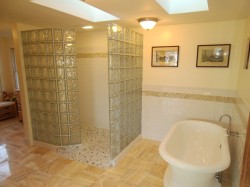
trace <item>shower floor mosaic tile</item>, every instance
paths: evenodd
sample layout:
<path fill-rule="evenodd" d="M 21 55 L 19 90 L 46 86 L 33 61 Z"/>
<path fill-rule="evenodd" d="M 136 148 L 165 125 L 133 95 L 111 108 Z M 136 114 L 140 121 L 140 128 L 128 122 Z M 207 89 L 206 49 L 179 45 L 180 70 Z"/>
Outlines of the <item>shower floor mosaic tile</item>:
<path fill-rule="evenodd" d="M 73 145 L 65 147 L 61 147 L 57 149 L 57 153 L 66 158 L 79 161 L 82 162 L 92 165 L 100 167 L 109 167 L 110 165 L 110 133 L 109 129 L 94 128 L 94 127 L 85 126 L 82 130 L 82 143 L 77 145 Z"/>
<path fill-rule="evenodd" d="M 102 168 L 89 165 L 85 163 L 67 159 L 48 149 L 35 146 L 28 146 L 25 144 L 23 126 L 17 121 L 17 125 L 2 129 L 0 131 L 0 187 L 163 187 L 163 178 L 167 165 L 161 158 L 158 152 L 159 141 L 157 142 L 145 139 L 141 139 L 138 143 L 134 144 L 124 158 L 119 161 L 114 167 L 108 168 Z"/>

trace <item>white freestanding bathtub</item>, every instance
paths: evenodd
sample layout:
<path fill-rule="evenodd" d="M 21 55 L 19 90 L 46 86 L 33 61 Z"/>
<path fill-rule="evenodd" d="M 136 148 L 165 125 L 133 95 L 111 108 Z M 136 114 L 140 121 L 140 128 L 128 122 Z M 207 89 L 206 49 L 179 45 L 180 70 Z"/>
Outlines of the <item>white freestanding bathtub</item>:
<path fill-rule="evenodd" d="M 217 173 L 228 168 L 230 164 L 230 155 L 228 143 L 228 137 L 225 129 L 216 124 L 203 121 L 187 120 L 185 121 L 181 121 L 176 123 L 162 141 L 159 148 L 159 152 L 161 156 L 169 165 L 165 173 L 164 180 L 164 187 L 219 187 L 220 185 L 215 177 Z"/>

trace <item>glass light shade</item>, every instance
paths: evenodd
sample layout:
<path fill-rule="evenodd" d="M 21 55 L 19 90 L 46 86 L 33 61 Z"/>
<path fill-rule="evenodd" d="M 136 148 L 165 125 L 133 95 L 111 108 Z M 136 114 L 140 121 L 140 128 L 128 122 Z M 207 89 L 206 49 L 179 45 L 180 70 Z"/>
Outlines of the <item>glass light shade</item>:
<path fill-rule="evenodd" d="M 155 27 L 156 23 L 158 20 L 159 19 L 153 18 L 142 18 L 138 19 L 138 21 L 142 27 L 143 29 L 148 30 L 149 30 Z"/>

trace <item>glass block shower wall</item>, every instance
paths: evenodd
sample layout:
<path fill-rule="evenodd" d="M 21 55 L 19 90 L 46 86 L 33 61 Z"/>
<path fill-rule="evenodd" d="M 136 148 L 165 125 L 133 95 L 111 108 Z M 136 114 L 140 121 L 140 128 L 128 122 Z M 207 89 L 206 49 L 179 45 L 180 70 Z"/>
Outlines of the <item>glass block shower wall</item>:
<path fill-rule="evenodd" d="M 141 120 L 142 98 L 142 62 L 143 40 L 143 36 L 140 34 L 114 24 L 108 25 L 108 50 L 109 72 L 109 119 L 111 134 L 111 158 L 112 160 L 134 140 L 137 136 L 141 134 Z"/>
<path fill-rule="evenodd" d="M 40 29 L 42 30 L 26 31 L 22 31 L 23 50 L 29 101 L 30 105 L 32 127 L 34 140 L 43 142 L 55 145 L 64 146 L 73 144 L 77 144 L 81 142 L 81 129 L 79 116 L 78 95 L 78 89 L 76 63 L 75 38 L 75 30 L 55 29 Z"/>

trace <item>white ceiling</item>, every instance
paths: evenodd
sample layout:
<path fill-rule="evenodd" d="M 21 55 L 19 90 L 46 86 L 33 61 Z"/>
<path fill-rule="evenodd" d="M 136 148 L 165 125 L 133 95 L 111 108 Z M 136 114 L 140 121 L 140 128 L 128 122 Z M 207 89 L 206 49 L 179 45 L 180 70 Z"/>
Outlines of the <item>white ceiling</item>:
<path fill-rule="evenodd" d="M 250 0 L 208 0 L 209 10 L 208 12 L 201 12 L 171 15 L 164 11 L 163 8 L 158 5 L 155 0 L 85 0 L 85 2 L 109 13 L 120 18 L 120 20 L 113 22 L 125 27 L 132 28 L 140 27 L 136 19 L 143 17 L 155 17 L 159 19 L 158 26 L 177 24 L 181 24 L 201 22 L 221 21 L 246 18 L 250 13 Z M 97 29 L 105 28 L 109 22 L 92 23 L 88 21 L 55 10 L 31 3 L 27 0 L 0 0 L 0 33 L 2 29 L 1 23 L 17 22 L 42 27 L 69 27 L 78 28 L 85 25 L 92 25 Z"/>

